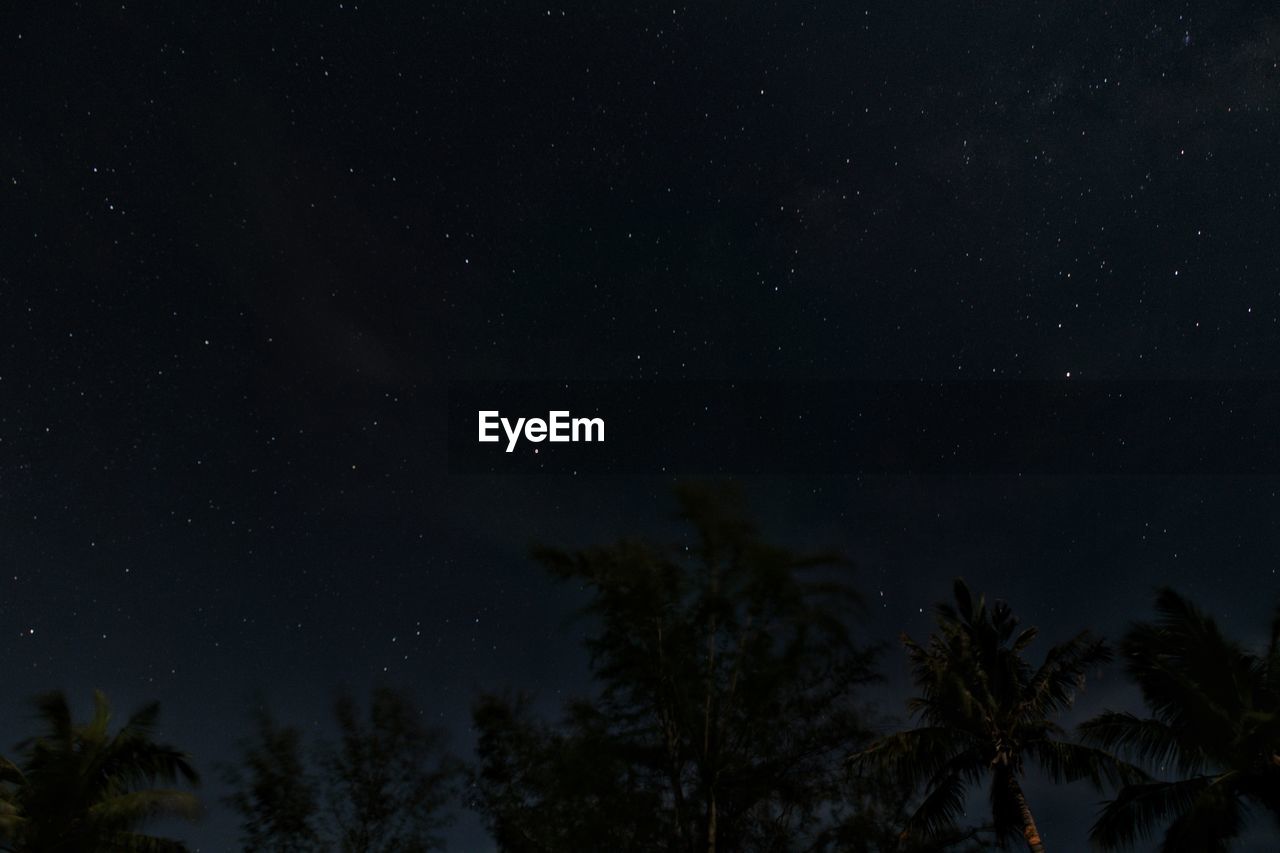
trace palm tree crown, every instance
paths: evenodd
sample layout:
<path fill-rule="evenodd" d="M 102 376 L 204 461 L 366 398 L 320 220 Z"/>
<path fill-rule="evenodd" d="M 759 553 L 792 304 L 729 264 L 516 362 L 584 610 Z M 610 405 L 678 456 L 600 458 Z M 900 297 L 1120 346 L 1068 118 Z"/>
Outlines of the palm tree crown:
<path fill-rule="evenodd" d="M 1129 755 L 1175 781 L 1155 781 L 1127 786 L 1104 810 L 1092 830 L 1092 839 L 1105 849 L 1125 848 L 1168 824 L 1161 848 L 1164 853 L 1223 851 L 1244 830 L 1250 805 L 1280 820 L 1280 613 L 1272 623 L 1269 647 L 1264 655 L 1253 654 L 1224 636 L 1214 621 L 1173 590 L 1165 589 L 1157 594 L 1157 622 L 1135 624 L 1120 646 L 1128 672 L 1139 687 L 1151 715 L 1145 719 L 1125 712 L 1107 712 L 1080 727 L 1086 740 Z"/>
<path fill-rule="evenodd" d="M 908 704 L 921 726 L 882 738 L 855 759 L 889 768 L 925 791 L 922 800 L 909 819 L 902 837 L 916 841 L 948 833 L 963 813 L 967 788 L 989 778 L 993 830 L 1001 842 L 1020 833 L 1030 851 L 1045 850 L 1021 784 L 1026 764 L 1032 761 L 1056 781 L 1088 779 L 1098 786 L 1131 781 L 1142 774 L 1102 751 L 1063 740 L 1063 730 L 1052 718 L 1070 707 L 1088 669 L 1105 662 L 1111 657 L 1104 643 L 1085 632 L 1049 649 L 1042 664 L 1035 669 L 1022 656 L 1038 634 L 1035 628 L 1018 629 L 1018 620 L 1004 601 L 989 607 L 981 596 L 975 599 L 963 581 L 955 581 L 955 604 L 937 606 L 937 630 L 925 645 L 903 636 L 914 680 L 921 693 Z"/>
<path fill-rule="evenodd" d="M 164 817 L 195 818 L 200 806 L 192 793 L 171 787 L 181 780 L 194 785 L 199 780 L 186 755 L 151 740 L 159 706 L 153 703 L 138 711 L 113 735 L 110 730 L 111 710 L 105 695 L 95 692 L 95 711 L 88 724 L 74 724 L 65 695 L 57 691 L 37 697 L 36 705 L 43 732 L 18 746 L 18 761 L 0 760 L 0 846 L 11 851 L 50 853 L 86 853 L 90 851 L 175 853 L 186 849 L 181 843 L 139 833 L 146 821 Z"/>

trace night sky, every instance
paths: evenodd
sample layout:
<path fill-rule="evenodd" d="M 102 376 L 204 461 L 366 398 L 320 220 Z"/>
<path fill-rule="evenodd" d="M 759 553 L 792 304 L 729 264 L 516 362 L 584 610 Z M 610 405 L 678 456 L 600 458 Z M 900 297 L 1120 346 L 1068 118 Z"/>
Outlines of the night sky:
<path fill-rule="evenodd" d="M 163 11 L 131 3 L 36 4 L 0 18 L 0 671 L 0 749 L 28 733 L 27 696 L 62 687 L 84 708 L 98 686 L 123 710 L 159 698 L 165 737 L 193 753 L 207 780 L 208 818 L 181 834 L 202 851 L 233 850 L 236 822 L 220 805 L 217 762 L 230 758 L 259 695 L 285 720 L 322 731 L 334 687 L 407 684 L 467 754 L 469 704 L 480 689 L 534 688 L 549 704 L 587 686 L 576 591 L 555 585 L 527 555 L 532 541 L 581 546 L 633 533 L 673 536 L 671 476 L 450 473 L 445 456 L 447 385 L 471 380 L 1274 379 L 1280 376 L 1280 16 L 1267 3 L 925 2 L 555 6 L 481 0 L 451 3 L 180 4 Z M 1159 583 L 1188 592 L 1240 639 L 1260 643 L 1280 589 L 1280 476 L 1249 476 L 777 476 L 748 478 L 746 490 L 766 532 L 788 545 L 839 546 L 857 560 L 868 641 L 929 632 L 929 609 L 961 574 L 1056 640 L 1087 626 L 1113 637 L 1150 610 Z M 1044 833 L 1057 849 L 1081 849 L 1096 794 L 1030 787 Z M 1083 696 L 1080 711 L 1139 706 L 1117 670 Z M 902 652 L 888 648 L 883 710 L 900 714 L 906 690 Z M 490 850 L 476 818 L 462 813 L 450 849 Z"/>

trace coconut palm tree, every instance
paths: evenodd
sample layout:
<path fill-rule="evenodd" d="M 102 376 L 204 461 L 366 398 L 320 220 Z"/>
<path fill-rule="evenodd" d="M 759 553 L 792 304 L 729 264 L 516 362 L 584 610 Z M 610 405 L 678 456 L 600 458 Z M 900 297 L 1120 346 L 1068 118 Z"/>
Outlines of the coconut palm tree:
<path fill-rule="evenodd" d="M 915 683 L 922 693 L 907 706 L 920 723 L 919 727 L 880 738 L 853 760 L 896 773 L 915 790 L 923 790 L 923 797 L 906 822 L 902 836 L 907 845 L 949 833 L 963 812 L 968 788 L 988 779 L 993 829 L 1001 844 L 1020 834 L 1031 853 L 1042 853 L 1046 848 L 1021 784 L 1028 766 L 1033 763 L 1056 781 L 1087 779 L 1098 786 L 1136 780 L 1143 774 L 1102 750 L 1069 742 L 1054 717 L 1069 709 L 1088 669 L 1108 661 L 1110 654 L 1103 642 L 1084 632 L 1049 649 L 1040 667 L 1033 667 L 1023 656 L 1037 635 L 1035 627 L 1018 630 L 1018 621 L 1004 601 L 988 607 L 983 597 L 975 599 L 962 579 L 954 582 L 955 605 L 941 604 L 936 609 L 937 630 L 925 645 L 903 636 Z"/>
<path fill-rule="evenodd" d="M 1254 654 L 1223 635 L 1216 622 L 1174 591 L 1165 588 L 1157 594 L 1157 622 L 1135 624 L 1120 645 L 1128 672 L 1139 687 L 1151 715 L 1145 718 L 1109 710 L 1081 727 L 1081 735 L 1090 742 L 1135 758 L 1169 780 L 1127 786 L 1103 809 L 1090 837 L 1106 850 L 1126 847 L 1166 827 L 1161 849 L 1165 853 L 1224 851 L 1245 829 L 1250 812 L 1263 812 L 1280 821 L 1280 611 L 1272 624 L 1269 645 L 1264 655 Z"/>
<path fill-rule="evenodd" d="M 150 820 L 168 817 L 194 818 L 199 812 L 199 802 L 191 792 L 171 787 L 181 781 L 195 785 L 199 780 L 186 755 L 151 739 L 159 708 L 154 702 L 133 714 L 115 734 L 110 732 L 111 710 L 105 695 L 96 691 L 94 715 L 87 724 L 74 724 L 66 698 L 60 691 L 39 696 L 35 701 L 43 732 L 19 745 L 17 760 L 0 759 L 0 849 L 21 853 L 142 853 L 176 853 L 187 849 L 179 842 L 142 834 L 139 830 Z"/>

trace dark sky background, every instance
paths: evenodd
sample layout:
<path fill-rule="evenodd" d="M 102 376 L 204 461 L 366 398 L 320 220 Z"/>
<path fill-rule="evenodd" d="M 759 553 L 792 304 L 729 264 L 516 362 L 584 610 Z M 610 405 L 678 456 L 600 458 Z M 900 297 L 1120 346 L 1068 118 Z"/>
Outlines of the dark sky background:
<path fill-rule="evenodd" d="M 216 763 L 230 756 L 258 693 L 286 720 L 321 729 L 337 685 L 408 684 L 466 752 L 468 704 L 480 688 L 532 687 L 550 702 L 586 684 L 573 591 L 554 586 L 526 556 L 531 540 L 582 545 L 629 533 L 671 534 L 669 477 L 448 475 L 444 455 L 447 382 L 525 379 L 1275 379 L 1279 371 L 1280 17 L 1265 3 L 938 2 L 540 5 L 484 2 L 183 4 L 77 3 L 6 9 L 0 23 L 0 651 L 3 746 L 27 733 L 27 695 L 60 686 L 84 706 L 99 686 L 123 709 L 161 699 L 165 737 L 194 752 L 217 799 Z M 1116 637 L 1165 582 L 1195 596 L 1238 637 L 1259 642 L 1280 587 L 1277 477 L 818 477 L 753 477 L 747 488 L 767 532 L 792 545 L 840 545 L 857 559 L 869 640 L 928 633 L 928 607 L 962 574 L 1057 639 L 1086 626 Z M 1034 789 L 1045 837 L 1059 849 L 1081 849 L 1095 794 Z M 234 849 L 235 821 L 215 803 L 202 825 L 179 831 L 203 852 Z M 1111 671 L 1082 698 L 1081 710 L 1134 705 L 1123 679 Z M 884 710 L 899 713 L 905 694 L 900 649 L 887 653 Z M 451 849 L 488 850 L 475 818 L 462 815 Z"/>

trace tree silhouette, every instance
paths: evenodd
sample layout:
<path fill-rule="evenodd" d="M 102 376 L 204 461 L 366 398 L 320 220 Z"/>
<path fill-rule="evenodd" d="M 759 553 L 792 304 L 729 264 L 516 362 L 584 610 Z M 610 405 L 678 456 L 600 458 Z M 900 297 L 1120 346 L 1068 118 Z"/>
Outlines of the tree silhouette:
<path fill-rule="evenodd" d="M 1104 849 L 1125 848 L 1167 826 L 1160 849 L 1165 853 L 1224 851 L 1243 830 L 1252 806 L 1280 820 L 1280 612 L 1272 623 L 1270 643 L 1264 655 L 1256 655 L 1224 636 L 1214 621 L 1176 592 L 1163 588 L 1156 599 L 1157 622 L 1134 624 L 1120 646 L 1129 674 L 1139 686 L 1151 716 L 1144 718 L 1125 712 L 1108 711 L 1080 727 L 1083 738 L 1143 762 L 1161 775 L 1176 775 L 1173 781 L 1154 781 L 1126 786 L 1103 810 L 1090 837 Z"/>
<path fill-rule="evenodd" d="M 479 735 L 477 749 L 479 768 L 473 771 L 474 804 L 485 814 L 498 849 L 512 853 L 571 850 L 629 853 L 672 849 L 670 840 L 679 834 L 663 801 L 662 791 L 653 779 L 650 755 L 637 755 L 614 735 L 600 713 L 587 702 L 571 703 L 561 727 L 548 726 L 533 719 L 528 696 L 509 697 L 482 696 L 475 705 L 474 718 Z"/>
<path fill-rule="evenodd" d="M 985 853 L 996 844 L 994 829 L 988 825 L 940 827 L 926 837 L 920 834 L 904 836 L 902 828 L 913 813 L 914 785 L 888 767 L 868 763 L 861 765 L 848 782 L 846 798 L 849 804 L 842 810 L 842 819 L 835 823 L 817 849 L 823 853 Z"/>
<path fill-rule="evenodd" d="M 559 727 L 536 723 L 520 698 L 484 697 L 473 715 L 480 737 L 473 801 L 504 851 L 583 850 L 752 851 L 810 849 L 820 843 L 840 796 L 842 756 L 866 741 L 857 689 L 871 680 L 871 654 L 852 643 L 844 624 L 855 598 L 845 582 L 848 565 L 829 555 L 804 556 L 766 543 L 743 515 L 732 488 L 686 487 L 679 491 L 680 516 L 693 530 L 684 545 L 664 546 L 633 540 L 581 551 L 538 549 L 535 555 L 557 576 L 588 590 L 593 633 L 587 643 L 599 692 L 590 700 L 571 703 Z"/>
<path fill-rule="evenodd" d="M 923 725 L 882 738 L 854 758 L 857 764 L 891 770 L 916 788 L 923 788 L 923 797 L 906 822 L 903 833 L 904 844 L 955 833 L 955 821 L 962 815 L 968 788 L 988 777 L 993 829 L 1001 845 L 1019 833 L 1030 851 L 1041 853 L 1045 848 L 1021 784 L 1028 764 L 1035 764 L 1057 782 L 1087 779 L 1099 786 L 1134 781 L 1142 774 L 1104 751 L 1066 741 L 1054 717 L 1070 707 L 1088 669 L 1111 657 L 1103 642 L 1084 632 L 1049 649 L 1041 665 L 1033 668 L 1022 656 L 1038 634 L 1034 627 L 1018 631 L 1018 621 L 1004 601 L 988 607 L 982 597 L 975 599 L 962 579 L 954 584 L 955 607 L 944 603 L 937 607 L 937 629 L 924 646 L 903 635 L 914 680 L 921 693 L 907 706 Z"/>
<path fill-rule="evenodd" d="M 254 735 L 244 744 L 239 766 L 228 768 L 227 780 L 236 791 L 225 801 L 241 816 L 242 844 L 245 853 L 307 853 L 319 849 L 320 837 L 315 826 L 318 806 L 317 791 L 304 757 L 301 734 L 297 729 L 279 726 L 266 708 L 260 708 L 254 716 Z"/>
<path fill-rule="evenodd" d="M 39 696 L 35 702 L 43 732 L 17 746 L 17 761 L 0 759 L 0 835 L 3 847 L 16 853 L 99 853 L 103 851 L 167 853 L 187 850 L 180 842 L 142 834 L 141 829 L 152 819 L 171 817 L 194 819 L 200 812 L 198 801 L 192 792 L 170 787 L 180 782 L 199 783 L 187 755 L 152 740 L 160 706 L 152 702 L 132 715 L 116 733 L 110 732 L 111 708 L 102 692 L 94 692 L 94 715 L 87 724 L 75 725 L 66 697 L 58 691 Z"/>
<path fill-rule="evenodd" d="M 447 812 L 458 767 L 445 750 L 443 732 L 422 722 L 422 713 L 407 694 L 384 687 L 373 690 L 366 720 L 354 698 L 340 693 L 332 707 L 339 737 L 333 742 L 320 742 L 307 754 L 300 734 L 295 728 L 279 726 L 269 714 L 259 713 L 253 738 L 244 747 L 238 766 L 230 769 L 227 777 L 236 790 L 226 802 L 241 815 L 242 841 L 246 850 L 276 853 L 306 853 L 310 851 L 340 851 L 344 853 L 423 853 L 444 847 L 439 833 L 450 822 Z"/>

